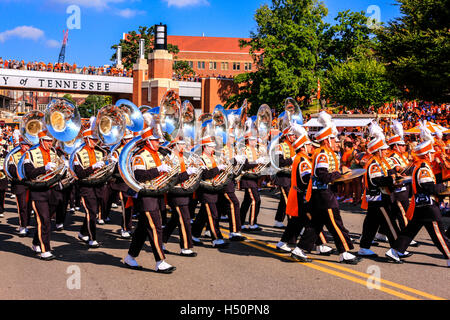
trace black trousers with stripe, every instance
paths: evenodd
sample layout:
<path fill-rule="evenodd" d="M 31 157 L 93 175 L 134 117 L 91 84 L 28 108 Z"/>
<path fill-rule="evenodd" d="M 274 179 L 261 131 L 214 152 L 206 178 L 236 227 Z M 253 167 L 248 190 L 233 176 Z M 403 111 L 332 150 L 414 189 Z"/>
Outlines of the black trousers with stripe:
<path fill-rule="evenodd" d="M 131 244 L 129 249 L 128 254 L 133 257 L 137 257 L 142 249 L 144 244 L 148 237 L 151 245 L 155 261 L 160 261 L 166 259 L 162 248 L 163 244 L 162 237 L 163 239 L 161 216 L 159 210 L 153 210 L 151 211 L 140 211 L 138 223 L 134 233 L 133 234 Z"/>
<path fill-rule="evenodd" d="M 332 235 L 338 252 L 341 253 L 348 251 L 354 248 L 350 238 L 348 232 L 345 228 L 338 208 L 333 208 L 323 209 L 319 208 L 313 210 L 311 224 L 305 228 L 305 230 L 298 244 L 298 247 L 307 251 L 313 251 L 324 226 L 325 226 Z M 312 204 L 312 205 L 314 209 L 314 204 Z"/>
<path fill-rule="evenodd" d="M 283 222 L 286 216 L 286 211 L 287 201 L 290 189 L 290 186 L 286 187 L 282 186 L 280 186 L 280 199 L 275 217 L 275 220 L 279 222 Z"/>
<path fill-rule="evenodd" d="M 201 233 L 205 225 L 208 224 L 209 229 L 211 233 L 212 240 L 223 239 L 220 229 L 219 221 L 219 217 L 217 209 L 216 202 L 209 202 L 202 200 L 200 210 L 194 221 L 192 225 L 192 235 L 197 238 L 201 237 Z"/>
<path fill-rule="evenodd" d="M 250 208 L 249 223 L 251 226 L 257 224 L 257 219 L 260 209 L 261 201 L 259 193 L 257 187 L 252 187 L 250 188 L 245 188 L 245 193 L 243 201 L 241 205 L 240 211 L 241 225 L 245 224 L 247 213 Z"/>
<path fill-rule="evenodd" d="M 404 254 L 410 243 L 418 233 L 422 227 L 425 227 L 434 244 L 444 256 L 446 259 L 450 259 L 450 241 L 445 233 L 442 218 L 438 204 L 436 202 L 434 205 L 416 208 L 412 219 L 401 233 L 395 244 L 391 247 Z"/>
<path fill-rule="evenodd" d="M 230 232 L 237 233 L 241 231 L 240 207 L 240 204 L 235 192 L 226 192 L 219 194 L 218 207 L 225 208 L 227 217 L 229 218 L 229 228 Z"/>
<path fill-rule="evenodd" d="M 96 220 L 99 209 L 100 203 L 100 199 L 93 197 L 89 197 L 81 196 L 81 203 L 85 211 L 85 217 L 80 232 L 84 236 L 88 236 L 91 241 L 96 240 Z"/>
<path fill-rule="evenodd" d="M 167 243 L 171 235 L 177 226 L 179 231 L 180 241 L 180 249 L 188 249 L 193 248 L 192 236 L 190 218 L 189 205 L 176 206 L 178 205 L 171 205 L 171 209 L 172 213 L 171 217 L 163 230 L 163 242 Z"/>
<path fill-rule="evenodd" d="M 392 215 L 388 214 L 391 212 L 391 208 L 388 203 L 381 202 L 369 202 L 368 207 L 367 213 L 363 222 L 362 235 L 360 242 L 360 247 L 368 250 L 371 246 L 378 229 L 383 230 L 383 234 L 386 235 L 391 246 L 393 246 L 398 237 L 400 233 L 400 230 Z"/>
<path fill-rule="evenodd" d="M 28 191 L 20 194 L 16 194 L 16 201 L 18 212 L 19 219 L 19 223 L 20 227 L 26 228 L 29 224 L 32 209 L 31 202 L 29 199 Z"/>
<path fill-rule="evenodd" d="M 38 201 L 34 200 L 30 202 L 32 207 L 35 213 L 37 226 L 36 231 L 32 243 L 36 246 L 40 246 L 42 252 L 51 251 L 50 241 L 51 225 L 51 209 L 48 201 Z"/>
<path fill-rule="evenodd" d="M 6 190 L 0 190 L 0 213 L 4 213 L 5 201 L 5 196 Z"/>

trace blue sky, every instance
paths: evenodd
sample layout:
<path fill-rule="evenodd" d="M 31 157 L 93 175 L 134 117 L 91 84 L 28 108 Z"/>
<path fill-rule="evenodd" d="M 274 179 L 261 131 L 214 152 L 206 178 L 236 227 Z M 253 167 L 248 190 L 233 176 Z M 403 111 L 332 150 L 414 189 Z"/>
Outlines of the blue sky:
<path fill-rule="evenodd" d="M 69 40 L 66 51 L 66 61 L 80 65 L 97 65 L 110 64 L 110 58 L 113 52 L 110 47 L 119 41 L 124 31 L 136 30 L 141 25 L 151 26 L 160 22 L 167 24 L 169 35 L 205 36 L 232 37 L 248 37 L 251 30 L 255 30 L 254 12 L 263 4 L 271 1 L 265 0 L 145 0 L 0 0 L 0 57 L 31 61 L 57 62 L 63 35 L 63 29 L 67 29 L 67 21 L 75 23 L 75 19 L 70 19 L 74 11 L 66 12 L 69 6 L 74 5 L 80 8 L 80 29 L 69 30 Z M 379 8 L 380 20 L 386 22 L 398 16 L 400 11 L 393 0 L 324 0 L 325 5 L 330 9 L 326 21 L 331 23 L 338 12 L 349 9 L 355 11 L 367 11 L 370 6 L 378 6 L 374 9 Z M 369 13 L 376 14 L 377 10 Z"/>

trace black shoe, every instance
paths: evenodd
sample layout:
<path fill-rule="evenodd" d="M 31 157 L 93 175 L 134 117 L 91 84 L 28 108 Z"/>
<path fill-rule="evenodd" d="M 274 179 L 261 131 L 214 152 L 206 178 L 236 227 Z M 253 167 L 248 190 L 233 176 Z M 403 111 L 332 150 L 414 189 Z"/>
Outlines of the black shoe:
<path fill-rule="evenodd" d="M 79 235 L 77 236 L 79 240 L 85 243 L 89 243 L 89 238 L 88 240 L 84 240 L 82 236 Z"/>
<path fill-rule="evenodd" d="M 89 248 L 99 248 L 100 246 L 100 244 L 98 243 L 96 244 L 88 244 Z"/>
<path fill-rule="evenodd" d="M 336 253 L 336 249 L 332 248 L 332 250 L 327 252 L 319 252 L 316 254 L 320 255 L 325 256 L 330 256 L 332 254 Z"/>
<path fill-rule="evenodd" d="M 401 260 L 397 260 L 386 254 L 385 255 L 389 262 L 392 262 L 397 264 L 401 264 L 404 262 Z"/>
<path fill-rule="evenodd" d="M 262 228 L 258 226 L 257 228 L 250 228 L 250 227 L 247 229 L 245 229 L 249 232 L 254 232 L 261 231 L 262 229 Z"/>
<path fill-rule="evenodd" d="M 128 268 L 134 270 L 143 270 L 143 267 L 139 265 L 137 266 L 132 266 L 128 264 L 125 262 L 122 263 Z"/>
<path fill-rule="evenodd" d="M 64 228 L 62 227 L 58 227 L 57 229 L 56 227 L 56 231 L 60 232 L 61 230 L 62 232 Z"/>
<path fill-rule="evenodd" d="M 245 241 L 247 239 L 243 236 L 234 236 L 228 239 L 231 241 L 235 241 L 237 242 L 241 241 Z"/>
<path fill-rule="evenodd" d="M 215 244 L 211 245 L 215 248 L 220 248 L 218 249 L 223 248 L 224 248 L 228 247 L 229 243 L 225 242 L 221 244 Z"/>
<path fill-rule="evenodd" d="M 171 267 L 163 270 L 159 269 L 155 271 L 158 273 L 169 274 L 176 270 L 176 267 L 172 266 Z"/>
<path fill-rule="evenodd" d="M 187 257 L 196 257 L 197 255 L 197 253 L 195 252 L 191 252 L 193 253 L 187 253 L 189 254 L 184 253 L 180 253 L 180 256 Z"/>
<path fill-rule="evenodd" d="M 40 259 L 45 261 L 49 261 L 52 260 L 56 258 L 56 256 L 52 254 L 51 256 L 47 257 L 42 257 L 41 255 Z"/>
<path fill-rule="evenodd" d="M 297 261 L 300 262 L 312 262 L 312 259 L 303 257 L 296 254 L 292 252 L 291 253 L 291 257 Z"/>
<path fill-rule="evenodd" d="M 399 258 L 403 259 L 401 258 L 407 258 L 413 255 L 413 253 L 409 252 L 406 254 L 401 254 L 400 252 L 399 257 Z"/>
<path fill-rule="evenodd" d="M 345 259 L 339 262 L 342 262 L 340 263 L 355 265 L 359 263 L 362 259 L 359 257 L 354 257 L 356 258 L 349 259 Z"/>

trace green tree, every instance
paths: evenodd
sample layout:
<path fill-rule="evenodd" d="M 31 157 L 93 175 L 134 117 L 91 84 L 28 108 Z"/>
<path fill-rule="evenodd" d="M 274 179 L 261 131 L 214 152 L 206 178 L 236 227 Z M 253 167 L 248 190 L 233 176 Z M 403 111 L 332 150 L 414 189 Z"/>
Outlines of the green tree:
<path fill-rule="evenodd" d="M 117 47 L 120 45 L 122 48 L 122 63 L 126 69 L 131 69 L 136 62 L 139 56 L 139 45 L 140 39 L 145 39 L 145 57 L 147 57 L 149 53 L 153 52 L 154 42 L 154 26 L 149 27 L 143 26 L 139 26 L 138 31 L 128 31 L 126 39 L 120 39 L 119 44 L 115 44 L 110 48 L 114 49 L 114 53 L 111 58 L 111 61 L 115 62 L 116 60 Z M 174 70 L 181 75 L 193 73 L 193 71 L 188 64 L 178 64 L 177 60 L 174 64 Z M 168 44 L 167 46 L 170 53 L 174 54 L 174 59 L 177 59 L 176 55 L 180 52 L 176 45 Z"/>
<path fill-rule="evenodd" d="M 257 9 L 255 16 L 258 31 L 250 33 L 250 41 L 241 40 L 241 47 L 248 47 L 254 61 L 259 66 L 256 71 L 238 76 L 235 81 L 242 86 L 239 96 L 232 96 L 227 106 L 247 98 L 252 105 L 253 114 L 261 104 L 266 103 L 271 107 L 279 110 L 283 109 L 283 101 L 288 97 L 306 96 L 308 99 L 317 86 L 316 70 L 320 46 L 320 36 L 326 26 L 322 19 L 328 13 L 324 5 L 316 0 L 272 0 L 271 6 L 266 4 Z"/>
<path fill-rule="evenodd" d="M 68 100 L 73 104 L 76 105 L 76 103 L 74 99 L 73 99 L 71 94 L 66 94 L 62 97 Z"/>
<path fill-rule="evenodd" d="M 96 116 L 98 112 L 102 107 L 107 105 L 112 104 L 112 97 L 110 96 L 93 95 L 89 95 L 86 99 L 85 102 L 78 107 L 81 117 L 85 118 L 89 118 L 92 116 Z"/>
<path fill-rule="evenodd" d="M 195 73 L 193 69 L 192 69 L 187 61 L 181 60 L 177 60 L 179 61 L 174 61 L 174 72 L 178 75 L 183 76 L 181 77 L 192 75 L 196 74 Z"/>
<path fill-rule="evenodd" d="M 450 0 L 398 0 L 402 16 L 390 22 L 386 27 L 379 29 L 377 33 L 380 44 L 376 51 L 386 65 L 388 75 L 401 91 L 404 99 L 419 99 L 437 102 L 450 102 L 450 18 Z"/>
<path fill-rule="evenodd" d="M 334 64 L 328 72 L 323 84 L 324 90 L 331 101 L 332 102 L 343 105 L 349 108 L 357 108 L 373 106 L 378 107 L 388 101 L 392 101 L 395 95 L 395 88 L 390 80 L 386 76 L 386 70 L 384 65 L 372 57 L 368 56 L 360 59 L 349 60 L 341 64 Z"/>

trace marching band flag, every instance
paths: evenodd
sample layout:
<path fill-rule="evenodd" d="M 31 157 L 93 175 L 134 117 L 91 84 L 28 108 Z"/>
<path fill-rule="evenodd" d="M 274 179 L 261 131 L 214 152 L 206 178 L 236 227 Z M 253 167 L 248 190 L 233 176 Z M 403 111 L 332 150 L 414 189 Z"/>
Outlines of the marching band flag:
<path fill-rule="evenodd" d="M 320 100 L 320 93 L 321 89 L 320 84 L 320 78 L 318 78 L 318 86 L 317 95 L 317 99 Z"/>

